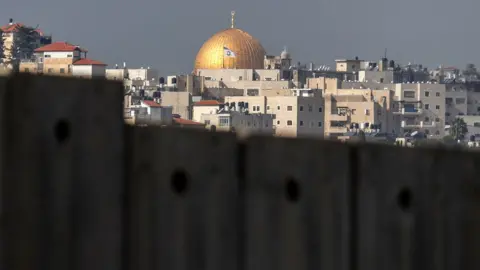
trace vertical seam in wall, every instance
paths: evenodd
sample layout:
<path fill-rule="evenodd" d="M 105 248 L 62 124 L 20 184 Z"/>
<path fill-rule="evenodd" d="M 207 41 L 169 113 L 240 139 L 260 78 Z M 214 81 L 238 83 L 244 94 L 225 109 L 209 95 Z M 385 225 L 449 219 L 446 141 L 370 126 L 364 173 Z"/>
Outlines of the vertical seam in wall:
<path fill-rule="evenodd" d="M 121 270 L 127 270 L 134 267 L 130 265 L 132 262 L 132 258 L 130 258 L 133 252 L 138 252 L 131 249 L 131 220 L 131 205 L 132 201 L 131 196 L 131 190 L 129 178 L 130 174 L 131 166 L 130 158 L 132 157 L 132 148 L 129 144 L 125 143 L 123 146 L 124 164 L 122 190 L 122 210 L 120 214 L 122 215 L 121 240 L 121 266 Z M 132 130 L 125 125 L 124 126 L 123 130 L 124 138 L 124 142 L 131 142 L 133 138 Z"/>
<path fill-rule="evenodd" d="M 358 254 L 357 250 L 358 244 L 358 209 L 357 205 L 358 201 L 358 186 L 360 166 L 359 159 L 359 146 L 349 146 L 349 171 L 348 196 L 348 207 L 349 215 L 348 213 L 349 226 L 348 249 L 349 264 L 347 268 L 351 270 L 358 270 Z"/>
<path fill-rule="evenodd" d="M 246 229 L 246 198 L 245 194 L 246 188 L 246 145 L 242 142 L 237 142 L 237 149 L 236 172 L 238 184 L 237 213 L 237 270 L 244 270 L 246 267 L 246 258 L 245 254 L 246 250 L 246 240 L 247 234 Z"/>

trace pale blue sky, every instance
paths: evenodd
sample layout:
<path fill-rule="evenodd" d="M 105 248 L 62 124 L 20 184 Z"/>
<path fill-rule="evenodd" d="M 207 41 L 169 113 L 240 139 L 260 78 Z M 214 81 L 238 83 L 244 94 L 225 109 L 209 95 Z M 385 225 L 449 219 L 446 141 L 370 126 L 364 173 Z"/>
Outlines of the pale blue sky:
<path fill-rule="evenodd" d="M 219 30 L 229 27 L 230 11 L 237 11 L 237 27 L 244 29 L 260 40 L 269 54 L 278 54 L 284 46 L 288 47 L 295 61 L 331 64 L 335 58 L 359 56 L 368 59 L 376 59 L 383 55 L 384 47 L 388 47 L 388 56 L 404 63 L 413 62 L 423 63 L 431 67 L 443 64 L 456 65 L 463 68 L 466 62 L 480 63 L 478 51 L 480 37 L 477 25 L 480 1 L 476 0 L 397 0 L 298 0 L 294 1 L 280 0 L 205 0 L 201 1 L 185 0 L 138 0 L 134 1 L 92 0 L 75 1 L 55 0 L 18 0 L 3 2 L 0 11 L 0 19 L 6 24 L 9 18 L 32 25 L 39 24 L 42 29 L 53 34 L 54 40 L 68 41 L 86 47 L 90 52 L 91 57 L 112 65 L 126 61 L 129 66 L 151 66 L 159 69 L 163 75 L 174 73 L 186 73 L 191 71 L 196 53 L 205 40 Z"/>

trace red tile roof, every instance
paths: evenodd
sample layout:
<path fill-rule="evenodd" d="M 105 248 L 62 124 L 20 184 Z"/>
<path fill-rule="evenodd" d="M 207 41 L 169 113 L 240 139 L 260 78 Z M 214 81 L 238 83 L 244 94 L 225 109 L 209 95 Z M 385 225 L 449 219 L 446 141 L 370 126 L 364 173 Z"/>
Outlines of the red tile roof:
<path fill-rule="evenodd" d="M 5 32 L 6 33 L 10 33 L 15 31 L 19 28 L 26 25 L 19 23 L 15 23 L 10 25 L 10 24 L 0 27 L 1 31 Z M 43 31 L 39 29 L 35 29 L 36 32 L 41 36 L 45 35 L 44 34 Z"/>
<path fill-rule="evenodd" d="M 86 58 L 83 59 L 81 59 L 73 63 L 73 65 L 93 65 L 102 66 L 106 66 L 108 65 L 102 62 Z"/>
<path fill-rule="evenodd" d="M 83 49 L 76 45 L 71 44 L 66 42 L 55 42 L 53 43 L 36 49 L 35 52 L 72 52 L 76 50 L 80 50 L 82 52 L 88 52 L 87 50 Z"/>
<path fill-rule="evenodd" d="M 203 100 L 195 103 L 194 102 L 194 106 L 217 106 L 223 104 L 216 100 Z"/>
<path fill-rule="evenodd" d="M 161 107 L 161 105 L 153 101 L 149 100 L 144 100 L 141 102 L 147 106 L 152 107 Z"/>
<path fill-rule="evenodd" d="M 173 118 L 173 122 L 176 124 L 181 125 L 187 125 L 200 126 L 204 126 L 205 124 L 197 122 L 194 121 L 181 118 Z"/>

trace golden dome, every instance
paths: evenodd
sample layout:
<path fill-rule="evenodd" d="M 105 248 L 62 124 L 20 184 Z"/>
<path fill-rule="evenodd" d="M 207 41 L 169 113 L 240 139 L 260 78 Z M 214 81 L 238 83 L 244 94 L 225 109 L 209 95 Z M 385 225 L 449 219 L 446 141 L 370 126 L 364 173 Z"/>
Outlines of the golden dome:
<path fill-rule="evenodd" d="M 234 13 L 232 13 L 232 28 L 223 30 L 217 33 L 204 43 L 197 54 L 195 64 L 195 70 L 200 69 L 264 69 L 264 61 L 265 51 L 259 41 L 246 32 L 238 28 L 234 28 L 233 19 Z M 224 47 L 232 51 L 235 55 L 235 57 L 229 57 L 225 56 Z"/>

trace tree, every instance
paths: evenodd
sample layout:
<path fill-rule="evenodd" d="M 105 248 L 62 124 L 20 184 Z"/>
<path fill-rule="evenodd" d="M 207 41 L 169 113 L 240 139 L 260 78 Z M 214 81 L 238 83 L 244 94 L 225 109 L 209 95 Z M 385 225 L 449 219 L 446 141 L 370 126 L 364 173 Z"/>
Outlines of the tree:
<path fill-rule="evenodd" d="M 4 39 L 3 32 L 0 28 L 0 64 L 3 64 L 3 59 L 5 58 L 4 49 L 5 51 L 4 44 Z"/>
<path fill-rule="evenodd" d="M 466 133 L 468 133 L 468 130 L 467 125 L 463 119 L 461 118 L 456 118 L 453 123 L 450 129 L 450 135 L 457 140 L 463 140 L 465 136 Z"/>
<path fill-rule="evenodd" d="M 463 70 L 463 74 L 466 78 L 468 80 L 474 79 L 478 77 L 478 72 L 475 65 L 470 63 L 471 64 L 467 64 L 465 70 Z"/>
<path fill-rule="evenodd" d="M 30 59 L 33 57 L 34 51 L 37 47 L 37 40 L 39 35 L 36 28 L 29 27 L 21 25 L 15 29 L 14 38 L 13 43 L 10 49 L 10 58 L 7 64 L 12 66 L 14 70 L 18 70 L 20 60 L 25 59 Z"/>

